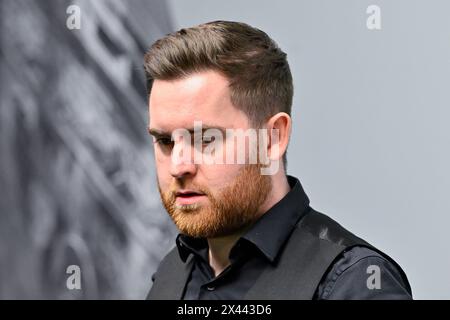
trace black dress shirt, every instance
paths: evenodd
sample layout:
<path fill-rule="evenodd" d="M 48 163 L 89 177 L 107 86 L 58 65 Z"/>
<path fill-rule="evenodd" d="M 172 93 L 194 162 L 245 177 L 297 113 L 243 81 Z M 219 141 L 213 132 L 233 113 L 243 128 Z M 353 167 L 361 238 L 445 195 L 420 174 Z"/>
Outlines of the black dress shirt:
<path fill-rule="evenodd" d="M 190 254 L 194 254 L 194 266 L 186 284 L 183 299 L 188 300 L 241 300 L 265 269 L 274 262 L 283 245 L 306 210 L 310 210 L 309 200 L 298 179 L 288 176 L 288 180 L 291 188 L 287 195 L 262 216 L 251 228 L 248 232 L 241 236 L 231 250 L 229 255 L 230 265 L 216 277 L 208 261 L 208 244 L 206 239 L 193 238 L 182 234 L 177 235 L 176 243 L 181 259 L 185 262 Z M 379 253 L 369 248 L 357 246 L 343 252 L 334 262 L 319 284 L 315 294 L 315 299 L 412 299 L 396 266 Z M 379 285 L 368 289 L 370 265 L 379 267 Z M 299 202 L 303 210 L 298 210 Z"/>

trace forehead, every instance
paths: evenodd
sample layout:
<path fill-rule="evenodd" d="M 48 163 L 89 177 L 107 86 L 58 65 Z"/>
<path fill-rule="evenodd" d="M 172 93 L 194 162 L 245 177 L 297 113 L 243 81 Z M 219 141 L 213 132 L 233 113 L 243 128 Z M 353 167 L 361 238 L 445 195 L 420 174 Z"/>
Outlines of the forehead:
<path fill-rule="evenodd" d="M 219 73 L 214 71 L 204 71 L 206 72 L 196 73 L 181 79 L 171 80 L 156 80 L 154 81 L 149 101 L 149 127 L 164 130 L 174 130 L 178 128 L 187 128 L 192 127 L 195 121 L 201 121 L 207 124 L 213 123 L 226 128 L 232 128 L 236 126 L 244 126 L 247 122 L 247 118 L 245 114 L 233 106 L 230 98 L 229 81 Z"/>

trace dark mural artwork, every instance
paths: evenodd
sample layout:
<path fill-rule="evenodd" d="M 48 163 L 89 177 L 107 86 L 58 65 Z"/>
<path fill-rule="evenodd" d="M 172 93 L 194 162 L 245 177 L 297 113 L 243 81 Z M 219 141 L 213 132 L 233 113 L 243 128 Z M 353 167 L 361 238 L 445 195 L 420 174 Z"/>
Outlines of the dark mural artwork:
<path fill-rule="evenodd" d="M 144 298 L 151 285 L 151 276 L 163 254 L 170 248 L 175 231 L 161 205 L 157 189 L 151 140 L 147 133 L 147 105 L 142 67 L 143 54 L 154 40 L 172 31 L 172 23 L 165 2 L 144 0 L 120 1 L 0 0 L 0 78 L 0 283 L 0 298 L 83 299 Z M 68 7 L 73 3 L 81 9 L 81 29 L 67 29 Z M 80 267 L 80 288 L 70 288 L 68 266 Z"/>

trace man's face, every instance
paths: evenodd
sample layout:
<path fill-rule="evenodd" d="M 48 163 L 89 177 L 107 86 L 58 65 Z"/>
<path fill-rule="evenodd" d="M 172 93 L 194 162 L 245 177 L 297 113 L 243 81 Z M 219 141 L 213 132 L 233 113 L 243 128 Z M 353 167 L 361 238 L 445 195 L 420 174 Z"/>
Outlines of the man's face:
<path fill-rule="evenodd" d="M 193 159 L 177 162 L 173 161 L 172 153 L 178 140 L 171 141 L 171 133 L 180 128 L 190 130 L 194 128 L 194 121 L 202 121 L 202 128 L 235 129 L 247 129 L 251 127 L 246 115 L 232 105 L 230 98 L 229 81 L 216 71 L 205 71 L 180 79 L 167 81 L 161 80 L 154 80 L 149 103 L 149 128 L 152 133 L 159 132 L 154 139 L 154 148 L 158 185 L 164 206 L 182 233 L 195 237 L 211 238 L 233 234 L 249 226 L 261 215 L 260 208 L 266 199 L 271 189 L 271 180 L 269 176 L 260 174 L 260 166 L 256 164 L 216 164 L 196 163 Z M 223 144 L 215 146 L 222 149 L 225 155 L 228 141 L 224 134 Z M 234 144 L 234 153 L 238 152 L 238 145 Z"/>

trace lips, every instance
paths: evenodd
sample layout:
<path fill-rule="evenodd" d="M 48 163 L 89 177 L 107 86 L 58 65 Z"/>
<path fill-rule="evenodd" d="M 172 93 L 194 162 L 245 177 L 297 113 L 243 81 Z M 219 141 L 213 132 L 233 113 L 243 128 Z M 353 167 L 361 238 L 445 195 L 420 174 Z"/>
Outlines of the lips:
<path fill-rule="evenodd" d="M 179 197 L 188 197 L 195 196 L 204 195 L 204 193 L 188 190 L 184 190 L 186 191 L 180 191 L 176 192 L 176 196 Z"/>
<path fill-rule="evenodd" d="M 205 196 L 205 194 L 203 193 L 191 190 L 182 190 L 177 192 L 176 193 L 177 203 L 182 205 L 187 204 L 191 204 L 195 203 Z"/>

